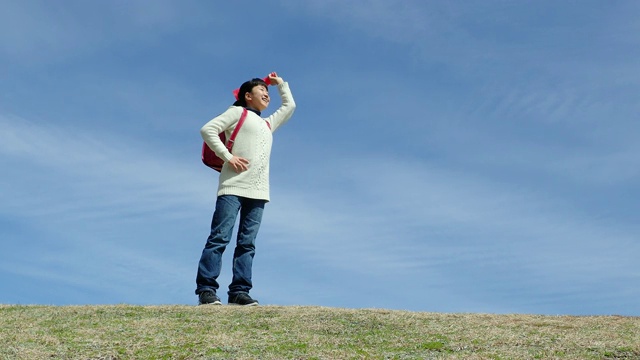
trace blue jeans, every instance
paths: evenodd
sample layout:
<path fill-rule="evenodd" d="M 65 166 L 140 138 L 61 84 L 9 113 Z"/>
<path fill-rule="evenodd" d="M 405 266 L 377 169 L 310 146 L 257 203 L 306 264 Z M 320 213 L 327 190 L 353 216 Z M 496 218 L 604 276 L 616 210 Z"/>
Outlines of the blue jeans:
<path fill-rule="evenodd" d="M 217 198 L 215 211 L 213 215 L 211 226 L 211 232 L 208 238 L 200 259 L 196 281 L 197 285 L 196 295 L 208 290 L 216 293 L 219 287 L 217 279 L 221 271 L 222 255 L 226 247 L 230 242 L 238 212 L 240 212 L 240 221 L 235 249 L 233 257 L 233 277 L 227 294 L 248 293 L 252 287 L 252 264 L 255 253 L 255 241 L 261 222 L 263 212 L 266 201 L 241 197 L 233 195 L 222 195 Z"/>

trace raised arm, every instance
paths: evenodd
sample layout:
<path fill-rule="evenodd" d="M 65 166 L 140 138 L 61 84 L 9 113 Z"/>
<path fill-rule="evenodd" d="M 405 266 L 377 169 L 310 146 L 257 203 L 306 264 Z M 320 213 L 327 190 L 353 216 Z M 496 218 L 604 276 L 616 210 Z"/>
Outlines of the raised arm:
<path fill-rule="evenodd" d="M 296 107 L 296 105 L 287 82 L 286 82 L 273 71 L 269 76 L 270 84 L 277 87 L 279 93 L 283 104 L 270 116 L 266 119 L 271 125 L 272 132 L 285 123 L 290 119 Z"/>

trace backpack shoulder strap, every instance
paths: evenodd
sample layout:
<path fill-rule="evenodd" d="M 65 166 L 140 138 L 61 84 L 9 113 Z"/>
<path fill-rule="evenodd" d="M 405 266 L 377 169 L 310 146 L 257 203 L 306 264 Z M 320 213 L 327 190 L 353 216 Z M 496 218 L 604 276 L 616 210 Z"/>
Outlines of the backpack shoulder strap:
<path fill-rule="evenodd" d="M 227 143 L 227 148 L 230 152 L 232 148 L 236 137 L 238 133 L 244 122 L 247 115 L 247 109 L 243 108 L 242 114 L 237 125 Z"/>

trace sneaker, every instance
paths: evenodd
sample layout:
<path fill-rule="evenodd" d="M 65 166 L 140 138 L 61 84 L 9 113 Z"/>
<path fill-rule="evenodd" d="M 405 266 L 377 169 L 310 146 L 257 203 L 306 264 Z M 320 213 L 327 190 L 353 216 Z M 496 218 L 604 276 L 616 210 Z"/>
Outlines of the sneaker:
<path fill-rule="evenodd" d="M 239 293 L 235 294 L 229 295 L 229 299 L 228 301 L 229 305 L 255 306 L 259 305 L 258 301 L 253 299 L 246 293 Z"/>
<path fill-rule="evenodd" d="M 214 293 L 211 291 L 205 291 L 199 294 L 199 305 L 204 305 L 209 304 L 216 305 L 220 305 L 222 304 L 219 297 Z"/>

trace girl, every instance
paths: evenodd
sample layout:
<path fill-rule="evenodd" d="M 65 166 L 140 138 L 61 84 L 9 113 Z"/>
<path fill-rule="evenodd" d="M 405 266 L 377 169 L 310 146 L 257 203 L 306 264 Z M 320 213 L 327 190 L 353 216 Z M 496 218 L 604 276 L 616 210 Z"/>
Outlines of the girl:
<path fill-rule="evenodd" d="M 289 120 L 295 110 L 295 103 L 287 83 L 273 71 L 265 80 L 256 78 L 242 84 L 237 94 L 237 101 L 223 113 L 210 121 L 201 128 L 202 137 L 209 147 L 225 162 L 220 173 L 216 204 L 211 225 L 211 230 L 200 259 L 196 279 L 197 287 L 195 291 L 199 298 L 199 304 L 222 304 L 216 293 L 219 287 L 217 279 L 221 271 L 222 255 L 231 238 L 236 216 L 240 212 L 240 221 L 233 258 L 233 276 L 228 292 L 228 303 L 236 305 L 258 305 L 258 301 L 249 297 L 249 292 L 252 287 L 252 263 L 255 252 L 255 241 L 260 225 L 265 204 L 269 201 L 269 165 L 272 142 L 272 133 Z M 217 135 L 225 130 L 228 139 L 235 128 L 244 108 L 248 109 L 245 121 L 238 133 L 231 154 Z M 260 117 L 261 112 L 267 108 L 270 102 L 268 85 L 276 86 L 283 104 L 270 116 L 266 118 Z"/>

